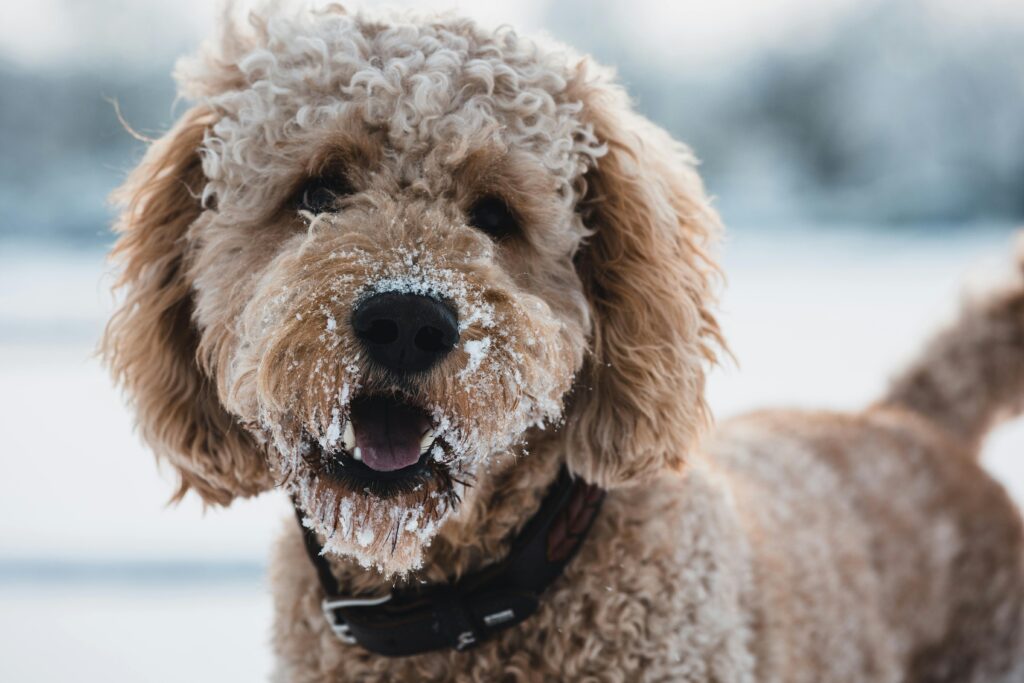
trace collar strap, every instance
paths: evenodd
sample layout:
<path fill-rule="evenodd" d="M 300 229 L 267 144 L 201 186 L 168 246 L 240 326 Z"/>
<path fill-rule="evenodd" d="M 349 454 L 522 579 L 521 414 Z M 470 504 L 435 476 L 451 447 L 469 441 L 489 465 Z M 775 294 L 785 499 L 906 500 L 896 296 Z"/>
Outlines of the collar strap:
<path fill-rule="evenodd" d="M 296 509 L 307 553 L 315 568 L 325 595 L 323 610 L 329 624 L 339 639 L 383 656 L 398 657 L 445 649 L 465 650 L 474 647 L 501 631 L 524 621 L 537 610 L 542 593 L 562 572 L 584 541 L 604 498 L 604 490 L 574 478 L 563 467 L 537 512 L 514 540 L 507 558 L 455 582 L 392 592 L 376 597 L 343 596 L 314 532 L 302 524 L 302 514 Z"/>

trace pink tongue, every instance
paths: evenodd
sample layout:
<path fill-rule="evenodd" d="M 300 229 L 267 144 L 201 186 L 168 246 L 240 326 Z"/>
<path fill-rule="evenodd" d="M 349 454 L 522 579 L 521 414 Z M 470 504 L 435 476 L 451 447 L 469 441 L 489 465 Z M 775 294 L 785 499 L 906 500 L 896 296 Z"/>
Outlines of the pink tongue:
<path fill-rule="evenodd" d="M 415 464 L 419 460 L 421 436 L 431 427 L 429 419 L 420 411 L 387 398 L 371 398 L 358 401 L 353 404 L 351 417 L 357 446 L 364 464 L 372 469 L 383 472 L 398 470 Z"/>

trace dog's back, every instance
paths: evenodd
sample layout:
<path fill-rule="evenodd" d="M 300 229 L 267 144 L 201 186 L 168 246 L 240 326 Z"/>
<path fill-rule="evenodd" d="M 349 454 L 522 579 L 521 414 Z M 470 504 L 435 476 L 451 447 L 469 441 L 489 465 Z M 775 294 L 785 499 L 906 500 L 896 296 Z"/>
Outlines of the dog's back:
<path fill-rule="evenodd" d="M 724 423 L 712 445 L 713 462 L 722 469 L 735 497 L 739 517 L 752 546 L 755 587 L 762 600 L 755 637 L 763 670 L 782 674 L 782 680 L 1024 681 L 1024 543 L 1019 513 L 1007 494 L 977 463 L 981 439 L 999 419 L 1018 413 L 1024 392 L 1024 285 L 967 306 L 956 324 L 934 340 L 920 360 L 897 379 L 882 402 L 857 415 L 773 411 L 752 414 Z"/>

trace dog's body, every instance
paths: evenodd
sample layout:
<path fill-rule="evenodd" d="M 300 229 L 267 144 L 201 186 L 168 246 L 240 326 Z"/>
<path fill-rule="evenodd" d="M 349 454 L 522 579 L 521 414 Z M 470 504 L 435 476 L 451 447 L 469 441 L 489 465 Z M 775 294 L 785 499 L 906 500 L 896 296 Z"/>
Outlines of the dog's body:
<path fill-rule="evenodd" d="M 139 413 L 144 438 L 181 473 L 182 487 L 217 505 L 279 485 L 292 494 L 304 525 L 315 534 L 346 594 L 373 597 L 397 585 L 443 584 L 500 560 L 561 469 L 607 490 L 606 500 L 580 552 L 542 597 L 539 613 L 474 649 L 387 659 L 337 639 L 321 613 L 322 590 L 294 522 L 287 530 L 272 564 L 280 681 L 525 680 L 861 682 L 1017 681 L 1024 677 L 1024 543 L 1017 509 L 975 461 L 985 431 L 1024 398 L 1024 286 L 975 304 L 876 405 L 860 415 L 761 413 L 705 431 L 704 375 L 722 341 L 712 312 L 715 268 L 707 251 L 719 228 L 687 150 L 632 111 L 622 91 L 588 60 L 450 17 L 366 19 L 331 9 L 254 20 L 252 32 L 233 28 L 181 73 L 184 91 L 200 101 L 151 151 L 123 188 L 118 254 L 128 298 L 109 326 L 103 350 Z"/>
<path fill-rule="evenodd" d="M 280 681 L 494 680 L 637 680 L 808 683 L 963 681 L 1019 681 L 1024 674 L 1022 533 L 1017 509 L 976 462 L 976 451 L 917 415 L 897 407 L 879 406 L 858 415 L 786 412 L 762 412 L 724 423 L 699 463 L 683 475 L 660 479 L 649 486 L 612 492 L 586 544 L 530 621 L 469 653 L 450 651 L 402 659 L 385 659 L 336 641 L 320 608 L 322 593 L 293 524 L 280 540 L 273 564 L 276 614 L 275 646 L 280 658 Z M 494 497 L 508 503 L 489 507 L 466 519 L 465 528 L 487 529 L 491 519 L 526 520 L 532 509 L 504 491 Z M 352 567 L 338 572 L 358 594 L 381 595 L 391 585 Z M 427 560 L 436 581 L 450 568 L 486 564 L 493 558 Z"/>

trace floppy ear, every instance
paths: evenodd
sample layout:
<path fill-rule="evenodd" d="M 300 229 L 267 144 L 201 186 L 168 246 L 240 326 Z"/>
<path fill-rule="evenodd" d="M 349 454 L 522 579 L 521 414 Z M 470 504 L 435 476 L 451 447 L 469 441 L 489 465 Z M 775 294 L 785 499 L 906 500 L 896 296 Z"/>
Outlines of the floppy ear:
<path fill-rule="evenodd" d="M 206 502 L 227 505 L 235 496 L 255 494 L 271 486 L 271 476 L 260 450 L 220 403 L 212 380 L 201 370 L 196 357 L 198 338 L 193 325 L 191 285 L 187 278 L 187 230 L 202 211 L 199 197 L 205 183 L 199 153 L 205 131 L 213 122 L 213 115 L 200 107 L 187 112 L 171 131 L 151 145 L 141 163 L 114 196 L 122 211 L 114 229 L 121 234 L 111 256 L 123 269 L 116 287 L 122 289 L 125 299 L 108 324 L 100 349 L 117 382 L 124 387 L 136 412 L 142 436 L 159 457 L 171 462 L 180 474 L 180 484 L 174 498 L 179 499 L 190 489 L 195 489 Z"/>
<path fill-rule="evenodd" d="M 708 308 L 714 303 L 713 285 L 718 272 L 706 250 L 721 228 L 718 216 L 710 205 L 689 150 L 632 110 L 625 92 L 601 76 L 588 82 L 585 76 L 576 83 L 585 118 L 607 150 L 585 177 L 586 193 L 581 207 L 585 224 L 594 232 L 577 257 L 578 269 L 590 305 L 593 322 L 592 350 L 580 378 L 566 426 L 570 439 L 569 468 L 588 481 L 607 488 L 640 481 L 663 468 L 681 468 L 709 418 L 704 393 L 706 367 L 714 362 L 722 340 L 715 320 Z"/>

